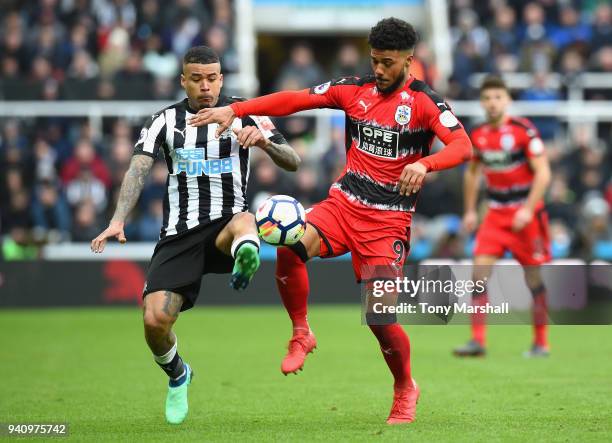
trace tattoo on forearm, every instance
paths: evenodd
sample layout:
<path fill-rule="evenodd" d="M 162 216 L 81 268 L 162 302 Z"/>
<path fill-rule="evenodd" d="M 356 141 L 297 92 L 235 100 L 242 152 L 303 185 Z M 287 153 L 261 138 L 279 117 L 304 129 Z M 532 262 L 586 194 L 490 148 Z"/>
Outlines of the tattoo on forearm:
<path fill-rule="evenodd" d="M 265 150 L 276 165 L 286 170 L 293 171 L 297 170 L 301 160 L 297 154 L 289 144 L 278 144 L 271 141 Z"/>
<path fill-rule="evenodd" d="M 172 317 L 176 318 L 178 315 L 183 302 L 181 295 L 174 293 L 170 291 L 164 291 L 165 302 L 163 308 L 162 307 L 163 312 Z"/>
<path fill-rule="evenodd" d="M 150 171 L 154 162 L 154 158 L 143 155 L 135 155 L 132 159 L 129 168 L 124 177 L 121 187 L 116 209 L 111 221 L 125 221 L 129 213 L 135 205 L 139 197 L 145 182 L 146 177 Z"/>

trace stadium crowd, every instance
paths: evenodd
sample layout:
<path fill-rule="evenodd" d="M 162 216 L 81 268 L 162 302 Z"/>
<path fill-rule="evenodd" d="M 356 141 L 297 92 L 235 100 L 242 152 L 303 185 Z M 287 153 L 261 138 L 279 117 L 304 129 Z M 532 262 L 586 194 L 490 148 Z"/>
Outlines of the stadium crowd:
<path fill-rule="evenodd" d="M 232 14 L 230 0 L 178 0 L 172 3 L 159 0 L 47 0 L 3 2 L 0 34 L 1 100 L 152 99 L 174 101 L 180 94 L 178 79 L 181 56 L 190 45 L 207 44 L 220 52 L 224 74 L 238 72 L 239 64 L 232 42 Z M 51 242 L 88 242 L 104 228 L 111 214 L 142 122 L 118 118 L 104 119 L 101 131 L 84 118 L 26 118 L 0 120 L 0 232 L 4 237 L 1 254 L 5 259 L 36 258 L 40 245 Z M 612 72 L 612 9 L 609 2 L 540 0 L 534 1 L 491 1 L 451 0 L 451 15 L 454 71 L 444 94 L 452 99 L 476 99 L 478 93 L 469 79 L 477 72 L 532 72 L 534 86 L 514 93 L 520 100 L 564 100 L 567 88 L 550 89 L 547 80 L 551 72 L 561 73 L 568 82 L 579 72 Z M 546 142 L 554 174 L 547 198 L 554 252 L 556 257 L 612 258 L 612 229 L 609 218 L 612 205 L 612 130 L 608 124 L 578 126 L 573 132 L 554 119 L 533 119 Z M 344 165 L 344 120 L 332 117 L 330 144 L 313 148 L 315 122 L 311 118 L 293 117 L 276 120 L 277 125 L 304 160 L 298 173 L 286 174 L 258 151 L 254 152 L 249 187 L 252 205 L 268 194 L 290 194 L 307 206 L 322 199 Z M 429 175 L 418 202 L 412 233 L 411 259 L 417 260 L 431 256 L 455 258 L 469 256 L 470 238 L 462 233 L 460 219 L 462 211 L 461 169 Z M 332 77 L 368 73 L 367 51 L 350 39 L 336 44 L 337 51 L 332 64 L 316 59 L 317 49 L 304 42 L 294 44 L 285 63 L 278 66 L 272 78 L 260 79 L 273 90 L 309 87 Z M 157 162 L 125 232 L 130 241 L 157 241 L 167 170 L 162 160 Z M 413 74 L 436 86 L 440 79 L 426 40 L 416 47 L 417 62 L 412 67 Z M 586 100 L 611 99 L 612 89 L 588 91 Z"/>

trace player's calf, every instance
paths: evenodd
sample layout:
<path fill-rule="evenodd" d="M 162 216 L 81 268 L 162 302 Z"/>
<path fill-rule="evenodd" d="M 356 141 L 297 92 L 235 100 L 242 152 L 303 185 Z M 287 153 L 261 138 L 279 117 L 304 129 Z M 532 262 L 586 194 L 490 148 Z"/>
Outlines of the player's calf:
<path fill-rule="evenodd" d="M 191 381 L 193 373 L 188 364 L 183 361 L 178 352 L 177 338 L 171 329 L 177 318 L 183 302 L 183 296 L 168 290 L 155 292 L 145 295 L 143 309 L 143 318 L 146 340 L 152 352 L 156 362 L 169 378 L 165 409 L 167 422 L 174 424 L 178 424 L 183 422 L 188 413 L 187 388 Z"/>

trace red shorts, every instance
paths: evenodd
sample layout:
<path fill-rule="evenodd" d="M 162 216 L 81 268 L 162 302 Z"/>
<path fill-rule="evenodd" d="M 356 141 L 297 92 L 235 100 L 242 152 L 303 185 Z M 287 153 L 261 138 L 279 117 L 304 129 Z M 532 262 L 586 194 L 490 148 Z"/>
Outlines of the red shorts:
<path fill-rule="evenodd" d="M 320 258 L 336 257 L 351 251 L 353 267 L 357 281 L 366 280 L 374 277 L 374 270 L 379 273 L 381 268 L 390 266 L 394 269 L 401 270 L 409 251 L 410 230 L 411 214 L 406 212 L 378 210 L 364 206 L 358 203 L 351 203 L 343 196 L 333 191 L 326 199 L 307 210 L 307 222 L 313 226 L 318 232 L 320 237 Z"/>
<path fill-rule="evenodd" d="M 516 210 L 504 209 L 499 210 L 495 209 L 488 211 L 476 235 L 474 255 L 490 255 L 499 257 L 503 256 L 506 251 L 510 251 L 515 259 L 523 265 L 539 265 L 551 261 L 549 233 L 548 228 L 548 216 L 544 209 L 536 210 L 532 222 L 520 231 L 516 232 L 512 231 L 512 222 Z"/>

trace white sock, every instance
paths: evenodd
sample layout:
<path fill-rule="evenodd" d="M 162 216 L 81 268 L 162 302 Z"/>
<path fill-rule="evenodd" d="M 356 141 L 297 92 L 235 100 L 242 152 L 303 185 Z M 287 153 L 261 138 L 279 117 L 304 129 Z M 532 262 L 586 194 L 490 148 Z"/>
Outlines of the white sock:
<path fill-rule="evenodd" d="M 238 248 L 242 243 L 247 242 L 256 244 L 259 249 L 260 245 L 260 241 L 257 235 L 253 234 L 247 234 L 237 238 L 232 242 L 231 249 L 231 254 L 234 259 L 235 257 L 235 253 Z"/>
<path fill-rule="evenodd" d="M 159 356 L 154 355 L 154 358 L 157 363 L 164 365 L 170 363 L 173 359 L 177 352 L 177 344 L 178 342 L 177 339 L 172 347 L 166 354 Z"/>

